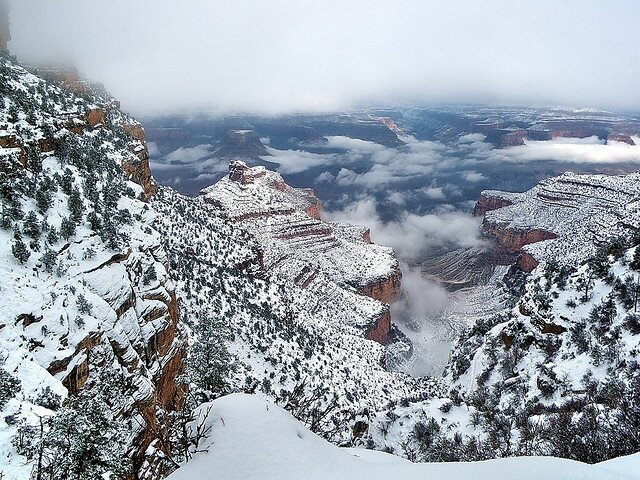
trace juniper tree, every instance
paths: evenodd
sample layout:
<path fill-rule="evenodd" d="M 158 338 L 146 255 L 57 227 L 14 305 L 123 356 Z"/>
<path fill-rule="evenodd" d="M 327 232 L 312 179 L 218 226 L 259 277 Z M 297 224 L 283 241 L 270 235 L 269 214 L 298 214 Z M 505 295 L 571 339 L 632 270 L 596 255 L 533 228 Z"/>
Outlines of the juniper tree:
<path fill-rule="evenodd" d="M 34 239 L 38 239 L 41 233 L 39 222 L 37 217 L 34 211 L 30 211 L 25 218 L 23 224 L 23 232 L 30 237 Z"/>
<path fill-rule="evenodd" d="M 62 219 L 60 229 L 60 235 L 66 240 L 67 240 L 74 235 L 76 230 L 76 226 L 75 222 L 71 219 L 67 217 Z"/>
<path fill-rule="evenodd" d="M 32 253 L 30 251 L 22 240 L 20 235 L 16 232 L 13 242 L 12 247 L 12 253 L 17 260 L 21 263 L 26 263 Z"/>
<path fill-rule="evenodd" d="M 233 357 L 227 349 L 225 342 L 230 336 L 228 327 L 220 318 L 207 318 L 201 317 L 193 329 L 197 336 L 196 340 L 190 350 L 187 362 L 187 371 L 192 382 L 197 386 L 205 400 L 211 399 L 226 393 L 228 389 L 228 376 L 234 369 Z"/>
<path fill-rule="evenodd" d="M 83 203 L 80 194 L 79 190 L 74 186 L 71 188 L 71 192 L 68 198 L 67 206 L 69 210 L 70 214 L 70 219 L 78 224 L 82 218 L 83 214 Z"/>
<path fill-rule="evenodd" d="M 9 399 L 13 398 L 20 388 L 21 382 L 3 368 L 4 359 L 0 358 L 0 410 L 4 408 Z"/>
<path fill-rule="evenodd" d="M 640 246 L 637 246 L 634 252 L 634 254 L 632 260 L 630 264 L 631 268 L 637 271 L 640 271 Z"/>
<path fill-rule="evenodd" d="M 43 266 L 46 272 L 51 273 L 56 263 L 57 257 L 56 253 L 47 246 L 44 253 L 39 259 Z"/>
<path fill-rule="evenodd" d="M 40 426 L 22 425 L 13 441 L 16 450 L 34 464 L 32 473 L 33 477 L 43 480 L 55 480 L 63 478 L 69 480 L 94 480 L 98 478 L 125 479 L 130 472 L 130 464 L 126 452 L 128 429 L 117 419 L 105 397 L 101 392 L 83 392 L 73 397 L 53 416 L 40 419 Z"/>
<path fill-rule="evenodd" d="M 87 301 L 83 294 L 78 294 L 76 301 L 77 306 L 78 310 L 81 314 L 90 314 L 92 309 L 92 307 L 91 303 Z"/>

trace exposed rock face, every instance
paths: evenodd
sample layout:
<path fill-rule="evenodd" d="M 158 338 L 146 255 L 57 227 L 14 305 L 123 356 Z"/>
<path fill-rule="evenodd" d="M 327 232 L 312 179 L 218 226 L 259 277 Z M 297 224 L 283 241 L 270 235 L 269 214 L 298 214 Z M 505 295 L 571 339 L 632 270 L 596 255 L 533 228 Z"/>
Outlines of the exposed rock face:
<path fill-rule="evenodd" d="M 401 275 L 397 261 L 389 248 L 371 244 L 367 229 L 346 225 L 326 223 L 320 220 L 321 206 L 311 189 L 295 189 L 286 184 L 280 175 L 261 167 L 249 168 L 244 162 L 232 161 L 229 168 L 229 176 L 201 192 L 203 200 L 219 209 L 223 215 L 255 235 L 264 253 L 264 267 L 271 272 L 277 272 L 303 288 L 324 291 L 325 301 L 341 306 L 349 295 L 359 313 L 343 320 L 358 328 L 368 337 L 385 342 L 390 326 L 390 319 L 386 303 L 395 301 L 399 295 Z M 352 288 L 368 297 L 350 294 Z"/>
<path fill-rule="evenodd" d="M 388 129 L 397 134 L 403 134 L 402 130 L 399 128 L 392 118 L 388 117 L 381 117 L 380 119 L 381 123 L 387 127 Z"/>
<path fill-rule="evenodd" d="M 517 266 L 525 272 L 530 272 L 534 270 L 540 263 L 530 254 L 525 252 L 520 255 L 517 260 Z"/>
<path fill-rule="evenodd" d="M 143 199 L 148 199 L 154 195 L 157 191 L 157 187 L 151 171 L 149 160 L 149 151 L 144 138 L 144 131 L 140 124 L 127 123 L 122 126 L 123 129 L 138 141 L 130 145 L 130 150 L 135 154 L 135 158 L 122 163 L 122 168 L 131 180 L 139 184 L 143 187 L 144 196 Z"/>
<path fill-rule="evenodd" d="M 402 276 L 401 271 L 398 269 L 394 271 L 386 278 L 377 279 L 366 285 L 361 289 L 362 293 L 375 299 L 385 303 L 392 303 L 400 298 L 400 294 L 401 280 Z"/>
<path fill-rule="evenodd" d="M 524 245 L 530 244 L 546 240 L 557 238 L 556 234 L 544 230 L 532 228 L 533 229 L 518 229 L 510 228 L 503 224 L 493 223 L 485 219 L 483 226 L 485 232 L 493 236 L 497 239 L 499 245 L 503 248 L 506 253 L 516 253 L 520 251 Z"/>
<path fill-rule="evenodd" d="M 561 176 L 545 180 L 529 191 L 520 194 L 489 191 L 484 191 L 473 213 L 479 214 L 484 212 L 483 226 L 486 233 L 496 239 L 501 248 L 507 252 L 521 254 L 517 263 L 526 271 L 531 271 L 543 260 L 553 259 L 561 263 L 579 264 L 593 254 L 598 245 L 610 238 L 640 230 L 640 174 L 614 176 L 600 175 L 581 175 L 566 173 Z"/>
<path fill-rule="evenodd" d="M 476 204 L 473 211 L 473 216 L 484 216 L 485 213 L 489 211 L 494 210 L 508 206 L 512 204 L 512 201 L 508 198 L 504 198 L 500 196 L 499 192 L 482 192 L 480 198 Z"/>
<path fill-rule="evenodd" d="M 389 334 L 391 329 L 391 318 L 389 309 L 387 308 L 382 314 L 372 325 L 364 334 L 365 338 L 375 341 L 382 344 L 386 344 L 389 338 Z"/>
<path fill-rule="evenodd" d="M 91 108 L 87 114 L 87 122 L 91 127 L 95 127 L 99 125 L 106 125 L 107 121 L 107 113 L 105 109 L 101 108 Z"/>
<path fill-rule="evenodd" d="M 260 139 L 254 130 L 229 130 L 219 142 L 215 151 L 214 155 L 219 158 L 225 158 L 230 159 L 234 158 L 251 159 L 258 159 L 264 156 L 270 156 L 270 154 L 260 140 Z"/>
<path fill-rule="evenodd" d="M 511 132 L 504 135 L 501 140 L 500 147 L 505 148 L 513 146 L 520 146 L 525 144 L 525 140 L 528 135 L 526 130 L 519 130 Z"/>
<path fill-rule="evenodd" d="M 607 143 L 612 142 L 620 142 L 625 143 L 632 146 L 636 145 L 630 135 L 618 133 L 613 133 L 608 135 L 607 139 Z"/>
<path fill-rule="evenodd" d="M 99 226 L 88 227 L 86 212 L 90 207 L 86 188 L 79 188 L 78 195 L 83 211 L 72 234 L 45 239 L 40 231 L 29 247 L 27 258 L 18 262 L 12 253 L 5 228 L 0 230 L 0 276 L 2 284 L 3 307 L 0 312 L 0 348 L 18 378 L 22 379 L 20 400 L 16 400 L 17 416 L 30 409 L 37 393 L 46 385 L 62 396 L 109 385 L 122 402 L 116 412 L 131 430 L 131 441 L 125 454 L 132 457 L 137 478 L 142 478 L 141 465 L 161 464 L 164 453 L 147 449 L 160 431 L 157 415 L 181 408 L 183 392 L 176 379 L 184 371 L 185 341 L 179 322 L 177 298 L 167 270 L 168 263 L 157 232 L 150 227 L 151 218 L 144 218 L 149 205 L 120 192 L 141 188 L 114 174 L 122 164 L 132 181 L 138 182 L 148 193 L 153 182 L 149 168 L 146 146 L 135 121 L 120 111 L 118 102 L 93 90 L 68 90 L 65 83 L 47 82 L 3 56 L 7 85 L 6 94 L 24 117 L 26 108 L 15 99 L 27 88 L 40 91 L 45 101 L 31 99 L 30 108 L 36 110 L 35 120 L 24 126 L 10 119 L 0 129 L 0 169 L 23 170 L 24 178 L 46 177 L 56 186 L 58 174 L 65 167 L 73 185 L 85 185 L 90 174 L 97 193 L 93 201 L 102 216 Z M 49 221 L 59 230 L 62 216 L 70 214 L 67 199 L 54 197 L 44 211 L 35 208 L 34 192 L 26 191 L 13 176 L 4 184 L 38 222 Z M 102 229 L 105 217 L 115 216 L 114 211 L 127 212 L 127 219 L 114 219 L 112 227 L 116 231 L 108 243 Z M 45 246 L 58 269 L 46 268 L 40 256 Z M 113 191 L 116 207 L 107 207 L 101 191 Z M 89 166 L 87 151 L 95 144 L 95 156 Z M 10 437 L 3 431 L 1 451 Z M 78 80 L 76 88 L 87 86 Z"/>

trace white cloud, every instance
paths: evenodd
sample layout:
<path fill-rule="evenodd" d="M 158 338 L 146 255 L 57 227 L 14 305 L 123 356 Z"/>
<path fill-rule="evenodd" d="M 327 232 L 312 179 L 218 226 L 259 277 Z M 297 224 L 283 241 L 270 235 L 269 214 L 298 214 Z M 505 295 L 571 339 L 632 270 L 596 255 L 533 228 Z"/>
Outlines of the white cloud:
<path fill-rule="evenodd" d="M 486 180 L 486 177 L 481 173 L 473 171 L 467 171 L 465 172 L 461 172 L 462 176 L 463 179 L 468 182 L 478 182 L 484 180 Z"/>
<path fill-rule="evenodd" d="M 483 142 L 486 138 L 486 136 L 480 133 L 469 133 L 471 134 L 462 135 L 459 137 L 458 142 L 462 144 L 467 144 L 472 143 Z"/>
<path fill-rule="evenodd" d="M 446 195 L 441 187 L 429 187 L 428 188 L 424 188 L 420 190 L 429 198 L 435 200 L 442 200 L 446 199 Z"/>
<path fill-rule="evenodd" d="M 377 102 L 414 101 L 491 102 L 609 104 L 630 108 L 640 106 L 636 45 L 640 44 L 640 12 L 630 0 L 625 8 L 611 8 L 611 2 L 591 0 L 542 1 L 410 0 L 399 2 L 375 2 L 328 0 L 321 2 L 294 2 L 287 0 L 229 2 L 157 0 L 112 0 L 108 2 L 12 0 L 12 49 L 24 57 L 49 60 L 59 57 L 75 63 L 93 79 L 104 82 L 122 101 L 126 108 L 142 111 L 174 112 L 180 109 L 212 107 L 224 110 L 275 111 L 342 110 L 359 101 Z"/>
<path fill-rule="evenodd" d="M 315 183 L 328 183 L 334 181 L 335 179 L 334 175 L 332 174 L 328 171 L 324 171 L 315 178 Z"/>
<path fill-rule="evenodd" d="M 172 162 L 188 164 L 188 163 L 192 163 L 207 156 L 211 153 L 212 147 L 209 145 L 197 145 L 197 146 L 185 148 L 181 147 L 164 156 L 164 162 Z"/>
<path fill-rule="evenodd" d="M 400 205 L 405 205 L 406 201 L 405 193 L 404 195 L 403 193 L 396 191 L 392 192 L 391 191 L 387 197 L 387 200 L 393 203 Z"/>
<path fill-rule="evenodd" d="M 405 212 L 399 220 L 386 223 L 382 221 L 377 212 L 375 200 L 365 197 L 347 205 L 339 211 L 327 212 L 325 217 L 330 221 L 342 221 L 364 225 L 370 228 L 373 242 L 393 247 L 399 258 L 409 263 L 419 259 L 426 250 L 435 246 L 444 245 L 452 245 L 462 247 L 475 247 L 484 244 L 479 237 L 480 220 L 463 213 L 451 212 L 421 215 Z"/>
<path fill-rule="evenodd" d="M 587 139 L 556 139 L 549 141 L 528 141 L 525 145 L 511 147 L 503 149 L 494 149 L 483 155 L 486 160 L 497 162 L 525 162 L 546 160 L 573 163 L 598 163 L 602 164 L 621 163 L 640 163 L 640 141 L 634 146 L 619 142 L 615 142 L 605 145 L 592 137 Z"/>

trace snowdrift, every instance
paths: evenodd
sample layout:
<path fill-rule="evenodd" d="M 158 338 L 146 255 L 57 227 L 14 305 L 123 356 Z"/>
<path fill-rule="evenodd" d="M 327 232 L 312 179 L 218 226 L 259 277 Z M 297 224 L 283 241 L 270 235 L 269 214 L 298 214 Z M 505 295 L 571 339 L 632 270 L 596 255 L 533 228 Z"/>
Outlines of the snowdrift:
<path fill-rule="evenodd" d="M 205 411 L 211 405 L 206 423 L 211 427 L 210 437 L 199 446 L 207 452 L 197 453 L 192 460 L 169 476 L 167 480 L 250 479 L 283 479 L 416 480 L 435 479 L 458 480 L 621 480 L 640 479 L 640 453 L 595 465 L 589 465 L 574 461 L 550 457 L 515 457 L 481 462 L 416 464 L 389 454 L 367 450 L 345 449 L 332 445 L 308 430 L 287 412 L 267 401 L 251 395 L 232 394 L 200 407 Z"/>

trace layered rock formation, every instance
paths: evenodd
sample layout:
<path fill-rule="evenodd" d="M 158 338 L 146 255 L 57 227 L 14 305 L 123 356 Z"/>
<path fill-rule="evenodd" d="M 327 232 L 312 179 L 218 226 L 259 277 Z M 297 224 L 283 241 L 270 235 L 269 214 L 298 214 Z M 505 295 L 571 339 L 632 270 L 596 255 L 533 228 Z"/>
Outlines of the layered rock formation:
<path fill-rule="evenodd" d="M 118 102 L 78 80 L 68 89 L 66 81 L 45 81 L 3 56 L 0 60 L 5 73 L 6 107 L 18 110 L 16 115 L 9 115 L 6 109 L 0 112 L 0 173 L 2 213 L 0 260 L 3 306 L 0 312 L 0 348 L 14 375 L 22 381 L 22 389 L 9 407 L 18 419 L 33 409 L 34 398 L 46 387 L 63 397 L 89 389 L 106 387 L 117 389 L 118 414 L 131 433 L 128 455 L 138 476 L 159 477 L 167 451 L 149 449 L 161 430 L 158 415 L 181 409 L 183 392 L 176 379 L 183 373 L 186 343 L 179 322 L 177 299 L 158 232 L 152 230 L 148 205 L 140 199 L 147 199 L 155 192 L 142 127 L 134 120 L 120 111 Z M 24 100 L 24 89 L 36 90 L 41 97 Z M 0 442 L 10 442 L 10 431 Z M 7 205 L 15 206 L 7 215 Z"/>
<path fill-rule="evenodd" d="M 390 248 L 371 244 L 367 229 L 331 224 L 320 220 L 321 204 L 310 189 L 295 189 L 287 185 L 279 174 L 260 167 L 249 168 L 244 162 L 235 161 L 230 164 L 228 176 L 216 184 L 202 191 L 203 200 L 217 208 L 225 217 L 254 234 L 262 246 L 265 268 L 279 273 L 303 288 L 328 290 L 332 292 L 326 301 L 344 303 L 344 295 L 352 296 L 353 290 L 376 300 L 372 302 L 364 297 L 353 296 L 356 305 L 361 305 L 360 314 L 344 320 L 360 329 L 367 337 L 385 343 L 391 325 L 387 304 L 399 298 L 401 272 Z"/>
<path fill-rule="evenodd" d="M 634 141 L 631 137 L 630 135 L 621 133 L 612 133 L 608 135 L 607 139 L 607 143 L 614 142 L 620 142 L 625 143 L 629 145 L 634 146 L 636 145 Z"/>
<path fill-rule="evenodd" d="M 474 210 L 477 215 L 484 214 L 483 228 L 486 233 L 497 240 L 498 245 L 506 252 L 522 254 L 518 262 L 525 271 L 531 271 L 540 261 L 553 259 L 561 263 L 580 263 L 594 253 L 599 244 L 613 237 L 638 230 L 640 226 L 640 174 L 615 176 L 566 173 L 558 177 L 545 180 L 529 191 L 522 193 L 484 191 Z"/>

